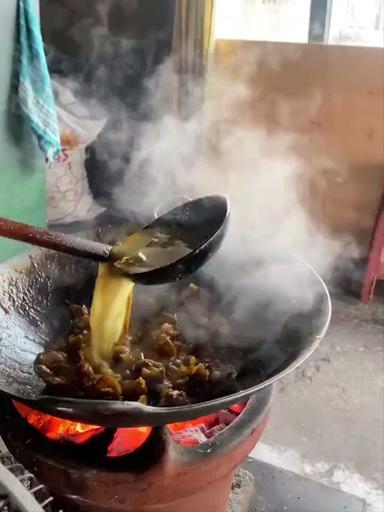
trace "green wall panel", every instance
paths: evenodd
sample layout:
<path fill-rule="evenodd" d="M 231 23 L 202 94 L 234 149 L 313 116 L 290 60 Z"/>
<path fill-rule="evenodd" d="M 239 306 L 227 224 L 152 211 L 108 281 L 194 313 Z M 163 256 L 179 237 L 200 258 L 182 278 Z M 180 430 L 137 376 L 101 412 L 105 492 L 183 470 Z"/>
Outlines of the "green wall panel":
<path fill-rule="evenodd" d="M 10 90 L 11 84 L 16 31 L 15 30 L 17 6 L 17 0 L 0 0 L 0 216 L 6 217 L 39 225 L 45 225 L 46 213 L 46 205 L 44 160 L 28 127 L 24 125 L 23 121 L 12 109 L 10 98 Z M 0 238 L 0 261 L 3 261 L 27 249 L 26 245 Z"/>

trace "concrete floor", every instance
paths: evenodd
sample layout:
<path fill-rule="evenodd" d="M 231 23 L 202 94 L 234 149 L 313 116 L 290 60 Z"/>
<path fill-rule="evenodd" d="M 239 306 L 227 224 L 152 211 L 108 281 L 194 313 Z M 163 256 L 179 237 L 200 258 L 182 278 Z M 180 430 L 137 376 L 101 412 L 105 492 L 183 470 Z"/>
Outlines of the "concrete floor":
<path fill-rule="evenodd" d="M 256 447 L 252 455 L 261 459 L 365 498 L 370 512 L 384 512 L 384 299 L 380 298 L 368 306 L 361 304 L 358 300 L 342 296 L 333 298 L 333 319 L 327 335 L 319 348 L 307 363 L 279 383 L 276 388 L 270 423 L 260 445 Z"/>

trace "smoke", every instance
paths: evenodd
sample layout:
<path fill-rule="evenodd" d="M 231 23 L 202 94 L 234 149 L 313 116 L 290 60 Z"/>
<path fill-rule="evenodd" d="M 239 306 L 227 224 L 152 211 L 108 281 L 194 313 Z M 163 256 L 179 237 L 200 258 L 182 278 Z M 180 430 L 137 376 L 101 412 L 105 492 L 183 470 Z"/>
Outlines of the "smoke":
<path fill-rule="evenodd" d="M 151 120 L 138 122 L 127 118 L 123 131 L 136 134 L 129 167 L 126 171 L 123 182 L 114 191 L 114 199 L 121 209 L 133 206 L 137 212 L 145 214 L 175 195 L 195 196 L 214 193 L 226 194 L 230 198 L 232 210 L 231 229 L 228 239 L 244 236 L 256 249 L 258 245 L 274 244 L 282 250 L 293 249 L 312 261 L 320 272 L 325 273 L 344 241 L 327 238 L 319 225 L 310 217 L 304 197 L 313 177 L 313 169 L 309 168 L 308 159 L 300 156 L 299 149 L 306 140 L 286 130 L 273 132 L 265 127 L 242 119 L 241 107 L 244 99 L 254 94 L 239 79 L 222 81 L 218 84 L 213 76 L 207 89 L 212 92 L 204 104 L 193 116 L 186 120 L 176 116 L 172 110 L 171 91 L 175 78 L 172 74 L 170 62 L 166 62 L 146 83 L 146 96 L 144 101 Z M 317 92 L 301 105 L 282 103 L 278 106 L 287 119 L 292 111 L 309 109 L 311 113 L 321 105 L 321 99 Z M 116 154 L 125 152 L 119 143 L 121 134 L 111 132 L 107 135 L 115 144 Z M 313 154 L 313 159 L 322 157 Z M 240 259 L 241 252 L 236 250 Z"/>
<path fill-rule="evenodd" d="M 326 235 L 311 216 L 305 202 L 313 173 L 308 164 L 308 159 L 301 156 L 299 150 L 306 142 L 288 131 L 273 131 L 242 118 L 241 107 L 254 92 L 248 89 L 244 80 L 211 77 L 205 102 L 192 116 L 185 120 L 175 114 L 172 93 L 176 78 L 172 72 L 172 62 L 166 61 L 145 83 L 144 108 L 148 118 L 143 121 L 126 115 L 118 130 L 110 132 L 106 135 L 116 163 L 120 167 L 126 149 L 121 141 L 129 134 L 134 134 L 134 142 L 130 147 L 130 160 L 120 183 L 113 190 L 113 201 L 120 211 L 135 212 L 139 218 L 147 219 L 175 196 L 196 197 L 209 194 L 223 194 L 228 196 L 231 206 L 230 227 L 222 248 L 204 270 L 219 291 L 230 324 L 241 326 L 245 343 L 256 336 L 276 340 L 292 317 L 310 312 L 323 290 L 307 267 L 289 255 L 292 251 L 311 263 L 325 279 L 330 275 L 334 262 L 345 247 L 345 240 L 336 240 Z M 188 339 L 195 340 L 202 339 L 202 328 L 196 319 L 209 317 L 212 331 L 214 321 L 204 304 L 197 303 L 185 314 L 179 315 Z M 300 105 L 279 105 L 281 111 L 287 119 L 291 110 L 304 116 L 306 107 L 311 112 L 321 104 L 321 98 L 316 93 Z M 321 155 L 313 155 L 312 161 L 321 160 Z M 200 91 L 200 84 L 196 84 L 196 97 Z M 228 331 L 220 339 L 228 340 Z M 168 290 L 164 295 L 172 302 Z M 215 331 L 217 341 L 221 331 Z"/>
<path fill-rule="evenodd" d="M 320 225 L 308 198 L 313 198 L 314 183 L 321 193 L 322 182 L 314 178 L 319 165 L 333 166 L 321 153 L 309 154 L 306 138 L 290 132 L 290 120 L 293 116 L 304 120 L 312 116 L 321 106 L 322 96 L 315 90 L 299 101 L 275 101 L 275 113 L 278 117 L 280 129 L 272 129 L 264 120 L 256 121 L 244 107 L 262 95 L 251 78 L 256 63 L 266 63 L 276 71 L 283 61 L 298 58 L 297 52 L 277 55 L 270 49 L 262 56 L 259 51 L 247 56 L 236 74 L 212 72 L 205 87 L 205 101 L 192 115 L 184 119 L 175 113 L 175 86 L 177 79 L 173 72 L 171 59 L 162 63 L 150 77 L 146 70 L 143 75 L 144 97 L 141 90 L 136 108 L 132 110 L 132 98 L 113 95 L 113 90 L 124 86 L 122 78 L 125 73 L 115 70 L 112 86 L 107 70 L 100 66 L 97 74 L 99 87 L 92 87 L 92 96 L 100 101 L 111 117 L 100 143 L 95 146 L 96 155 L 101 162 L 108 152 L 108 169 L 111 174 L 119 175 L 119 179 L 110 192 L 116 209 L 129 215 L 133 212 L 141 219 L 147 219 L 176 196 L 195 197 L 208 194 L 226 194 L 231 204 L 230 228 L 220 251 L 204 269 L 220 291 L 220 295 L 230 308 L 230 319 L 250 330 L 250 317 L 259 330 L 275 338 L 293 315 L 309 312 L 321 293 L 321 287 L 307 267 L 291 256 L 290 250 L 310 263 L 326 280 L 331 274 L 334 263 L 347 246 L 355 248 L 349 239 L 334 239 Z M 107 63 L 118 53 L 124 53 L 132 42 L 116 39 L 110 48 L 98 32 L 97 52 L 102 52 L 102 62 Z M 189 89 L 198 99 L 201 95 L 201 82 Z M 100 77 L 112 89 L 107 93 L 100 85 Z"/>

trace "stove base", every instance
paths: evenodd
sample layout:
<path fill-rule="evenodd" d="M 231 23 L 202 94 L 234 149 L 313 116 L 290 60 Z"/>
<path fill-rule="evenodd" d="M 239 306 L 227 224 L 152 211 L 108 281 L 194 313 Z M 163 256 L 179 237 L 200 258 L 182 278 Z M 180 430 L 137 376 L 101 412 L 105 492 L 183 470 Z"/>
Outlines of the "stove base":
<path fill-rule="evenodd" d="M 225 478 L 213 483 L 207 488 L 190 496 L 184 498 L 172 503 L 159 504 L 158 507 L 145 507 L 138 509 L 135 508 L 135 512 L 227 512 L 228 497 L 231 487 L 233 478 L 232 474 Z M 104 506 L 99 507 L 94 504 L 90 506 L 85 505 L 83 506 L 75 504 L 74 501 L 63 498 L 52 494 L 54 505 L 53 512 L 111 512 L 112 508 Z M 248 508 L 238 509 L 229 512 L 248 512 Z M 126 512 L 132 512 L 133 510 L 130 506 Z M 246 504 L 249 506 L 250 502 Z"/>
<path fill-rule="evenodd" d="M 233 485 L 228 512 L 307 512 L 316 508 L 316 512 L 332 512 L 336 510 L 346 512 L 368 512 L 365 500 L 341 491 L 327 487 L 311 480 L 300 476 L 288 471 L 255 459 L 249 458 L 236 473 Z M 43 512 L 58 512 L 64 508 L 55 499 L 51 502 L 46 492 L 26 470 L 14 460 L 11 455 L 2 454 L 0 449 L 0 462 L 11 468 L 14 475 L 23 485 L 37 490 L 38 496 L 35 491 L 34 496 L 39 503 L 48 503 Z M 216 503 L 211 510 L 203 512 L 218 512 Z M 73 507 L 63 509 L 74 512 Z M 17 496 L 21 498 L 20 491 Z"/>

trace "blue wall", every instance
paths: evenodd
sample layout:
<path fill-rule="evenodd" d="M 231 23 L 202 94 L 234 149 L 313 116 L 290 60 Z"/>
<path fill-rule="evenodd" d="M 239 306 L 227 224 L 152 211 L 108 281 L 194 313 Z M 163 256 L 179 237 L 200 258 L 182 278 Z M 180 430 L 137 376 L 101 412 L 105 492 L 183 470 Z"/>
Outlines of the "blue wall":
<path fill-rule="evenodd" d="M 13 54 L 15 45 L 16 27 L 17 0 L 0 0 L 0 216 L 6 217 L 39 225 L 45 225 L 46 211 L 44 161 L 29 130 L 18 116 L 12 111 L 10 103 L 10 92 L 13 64 Z M 28 248 L 25 244 L 21 244 L 0 238 L 0 262 Z"/>

